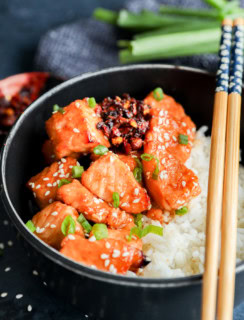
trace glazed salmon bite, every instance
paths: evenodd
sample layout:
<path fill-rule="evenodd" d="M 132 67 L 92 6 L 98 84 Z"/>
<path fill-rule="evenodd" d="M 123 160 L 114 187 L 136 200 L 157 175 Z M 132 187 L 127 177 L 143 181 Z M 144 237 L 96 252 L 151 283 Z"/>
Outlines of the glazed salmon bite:
<path fill-rule="evenodd" d="M 26 224 L 30 231 L 46 243 L 58 250 L 66 257 L 89 267 L 116 274 L 127 275 L 131 273 L 140 276 L 150 268 L 150 264 L 158 260 L 158 249 L 150 249 L 150 238 L 155 245 L 164 241 L 163 228 L 170 225 L 178 216 L 187 214 L 191 199 L 199 195 L 201 191 L 196 173 L 189 169 L 186 164 L 194 147 L 196 127 L 191 118 L 186 115 L 182 106 L 171 97 L 164 94 L 162 88 L 157 88 L 143 100 L 137 100 L 128 94 L 112 98 L 107 96 L 100 104 L 92 97 L 76 100 L 64 108 L 54 105 L 52 115 L 46 122 L 46 129 L 49 139 L 43 142 L 42 153 L 48 166 L 28 181 L 27 185 L 40 209 Z"/>
<path fill-rule="evenodd" d="M 86 153 L 91 152 L 94 147 L 99 144 L 105 145 L 107 147 L 111 146 L 109 142 L 105 137 L 102 131 L 97 129 L 96 126 L 101 119 L 96 113 L 94 109 L 89 106 L 87 97 L 84 99 L 75 101 L 63 109 L 63 113 L 56 111 L 46 123 L 46 130 L 53 145 L 55 155 L 59 159 L 63 157 L 69 156 L 75 153 Z"/>

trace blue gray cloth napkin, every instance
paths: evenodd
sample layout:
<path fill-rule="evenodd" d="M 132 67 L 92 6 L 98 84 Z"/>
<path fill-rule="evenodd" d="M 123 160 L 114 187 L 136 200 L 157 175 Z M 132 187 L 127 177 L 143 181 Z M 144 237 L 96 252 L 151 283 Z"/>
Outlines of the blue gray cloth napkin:
<path fill-rule="evenodd" d="M 119 65 L 118 54 L 118 49 L 116 46 L 116 40 L 119 39 L 119 31 L 113 26 L 102 23 L 91 18 L 89 18 L 76 21 L 76 22 L 64 25 L 50 31 L 41 39 L 35 59 L 35 65 L 37 69 L 51 72 L 61 77 L 68 78 L 87 72 L 95 71 L 104 68 Z M 203 0 L 167 0 L 163 1 L 151 0 L 128 0 L 125 4 L 125 8 L 135 12 L 145 9 L 157 10 L 160 4 L 177 5 L 177 6 L 197 8 L 203 7 L 207 7 Z M 208 54 L 189 57 L 170 59 L 166 59 L 160 60 L 160 62 L 181 65 L 192 66 L 205 69 L 211 71 L 215 71 L 217 67 L 217 56 L 214 54 Z M 244 6 L 244 0 L 241 0 L 241 1 Z"/>

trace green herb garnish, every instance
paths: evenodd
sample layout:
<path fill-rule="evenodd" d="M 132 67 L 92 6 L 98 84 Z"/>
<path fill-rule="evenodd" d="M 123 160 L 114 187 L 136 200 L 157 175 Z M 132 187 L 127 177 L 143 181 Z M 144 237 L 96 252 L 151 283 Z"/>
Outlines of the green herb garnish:
<path fill-rule="evenodd" d="M 72 169 L 72 177 L 75 178 L 79 178 L 81 177 L 83 172 L 84 172 L 84 167 L 82 166 L 73 166 Z"/>
<path fill-rule="evenodd" d="M 143 216 L 140 212 L 138 215 L 137 213 L 134 217 L 134 223 L 135 223 L 137 227 L 142 228 L 142 220 Z"/>
<path fill-rule="evenodd" d="M 56 103 L 53 107 L 53 112 L 61 112 L 59 113 L 64 114 L 65 112 L 65 110 L 57 105 Z"/>
<path fill-rule="evenodd" d="M 93 153 L 97 155 L 104 155 L 109 151 L 107 147 L 103 145 L 99 145 L 97 146 L 93 149 Z"/>
<path fill-rule="evenodd" d="M 137 167 L 133 170 L 133 174 L 135 178 L 138 182 L 141 182 L 142 180 L 142 169 L 138 167 Z"/>
<path fill-rule="evenodd" d="M 27 221 L 26 225 L 28 229 L 32 232 L 35 232 L 36 230 L 36 228 L 34 224 L 30 219 L 29 221 Z"/>
<path fill-rule="evenodd" d="M 89 99 L 88 97 L 88 103 L 90 108 L 94 108 L 96 105 L 96 101 L 94 97 L 90 97 Z"/>
<path fill-rule="evenodd" d="M 183 215 L 187 213 L 188 212 L 188 208 L 185 206 L 183 207 L 182 207 L 179 209 L 175 210 L 175 214 L 178 215 Z"/>
<path fill-rule="evenodd" d="M 100 240 L 108 237 L 108 229 L 106 225 L 107 224 L 97 223 L 95 224 L 94 224 L 92 228 L 92 232 L 96 238 L 96 240 Z"/>
<path fill-rule="evenodd" d="M 90 224 L 81 212 L 79 216 L 77 219 L 77 220 L 81 225 L 86 232 L 86 233 L 90 233 L 92 229 L 92 226 Z"/>
<path fill-rule="evenodd" d="M 62 223 L 61 228 L 62 233 L 66 236 L 69 234 L 74 234 L 75 232 L 75 230 L 76 226 L 75 221 L 72 217 L 71 215 L 67 215 L 64 219 Z"/>
<path fill-rule="evenodd" d="M 141 155 L 141 159 L 145 161 L 152 161 L 150 160 L 154 159 L 154 156 L 151 154 L 145 153 Z"/>
<path fill-rule="evenodd" d="M 128 238 L 128 241 L 131 241 L 133 235 L 135 235 L 139 238 L 141 238 L 145 236 L 150 233 L 156 234 L 160 236 L 163 236 L 163 228 L 158 226 L 150 225 L 148 225 L 143 229 L 137 226 L 138 227 L 134 227 L 130 230 L 130 234 Z"/>
<path fill-rule="evenodd" d="M 58 188 L 59 188 L 64 185 L 67 184 L 71 183 L 72 182 L 66 179 L 61 179 L 58 184 Z"/>
<path fill-rule="evenodd" d="M 118 208 L 119 206 L 120 200 L 119 193 L 117 192 L 113 192 L 112 199 L 113 197 L 113 204 L 114 208 Z"/>
<path fill-rule="evenodd" d="M 179 144 L 187 145 L 188 143 L 188 135 L 180 134 L 179 134 L 178 138 Z"/>
<path fill-rule="evenodd" d="M 163 92 L 162 88 L 158 87 L 159 88 L 155 88 L 153 91 L 153 96 L 155 100 L 160 101 L 162 100 L 164 95 Z"/>

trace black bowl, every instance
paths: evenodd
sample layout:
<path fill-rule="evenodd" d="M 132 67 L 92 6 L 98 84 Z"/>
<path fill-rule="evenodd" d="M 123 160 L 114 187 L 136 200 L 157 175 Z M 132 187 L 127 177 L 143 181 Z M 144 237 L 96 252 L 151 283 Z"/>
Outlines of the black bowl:
<path fill-rule="evenodd" d="M 98 102 L 107 96 L 121 95 L 126 92 L 137 98 L 142 98 L 155 87 L 160 86 L 182 104 L 197 126 L 206 125 L 211 126 L 213 100 L 215 84 L 215 76 L 206 72 L 195 69 L 165 65 L 138 65 L 134 66 L 114 68 L 73 78 L 49 91 L 32 104 L 19 119 L 10 133 L 2 153 L 1 174 L 3 189 L 2 198 L 8 214 L 23 238 L 32 263 L 50 288 L 73 304 L 81 307 L 83 311 L 97 319 L 110 319 L 125 320 L 129 318 L 142 320 L 169 319 L 184 319 L 188 320 L 200 318 L 201 291 L 202 275 L 170 279 L 150 279 L 129 277 L 114 275 L 89 268 L 66 258 L 41 241 L 26 228 L 24 222 L 31 218 L 30 200 L 25 188 L 25 184 L 30 177 L 38 172 L 43 166 L 40 149 L 45 137 L 44 125 L 51 113 L 52 107 L 56 103 L 63 107 L 75 99 L 87 96 L 94 96 Z M 244 263 L 238 263 L 236 270 L 236 286 L 235 305 L 239 304 L 244 298 Z M 242 125 L 241 136 L 241 143 L 244 144 L 244 134 Z"/>

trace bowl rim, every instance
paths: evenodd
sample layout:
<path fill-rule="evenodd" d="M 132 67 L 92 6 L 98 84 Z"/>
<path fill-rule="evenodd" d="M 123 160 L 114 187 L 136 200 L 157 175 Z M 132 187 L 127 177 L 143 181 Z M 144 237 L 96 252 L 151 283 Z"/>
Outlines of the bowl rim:
<path fill-rule="evenodd" d="M 6 160 L 10 146 L 15 136 L 16 132 L 20 128 L 26 117 L 30 113 L 41 103 L 57 92 L 59 92 L 77 82 L 90 78 L 122 71 L 126 71 L 148 69 L 159 69 L 163 70 L 168 69 L 173 69 L 202 74 L 210 76 L 214 76 L 214 74 L 202 69 L 168 64 L 135 64 L 137 65 L 121 66 L 103 69 L 99 71 L 84 73 L 68 80 L 58 85 L 47 92 L 33 102 L 19 118 L 14 125 L 6 139 L 1 152 L 1 168 L 0 172 L 2 184 L 1 196 L 5 208 L 10 218 L 19 232 L 30 245 L 36 249 L 39 253 L 44 255 L 48 259 L 57 264 L 70 271 L 85 277 L 113 284 L 123 285 L 135 287 L 165 288 L 176 287 L 181 287 L 189 285 L 196 285 L 202 282 L 202 274 L 198 274 L 184 277 L 166 278 L 159 278 L 137 277 L 117 275 L 91 268 L 66 257 L 56 250 L 41 240 L 35 235 L 29 231 L 15 209 L 10 199 L 8 192 L 5 174 L 6 166 Z M 244 261 L 243 261 L 236 264 L 236 274 L 242 272 L 244 269 Z"/>

